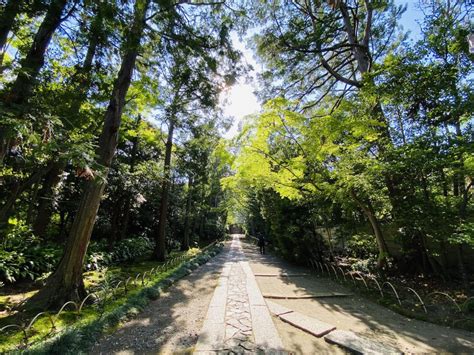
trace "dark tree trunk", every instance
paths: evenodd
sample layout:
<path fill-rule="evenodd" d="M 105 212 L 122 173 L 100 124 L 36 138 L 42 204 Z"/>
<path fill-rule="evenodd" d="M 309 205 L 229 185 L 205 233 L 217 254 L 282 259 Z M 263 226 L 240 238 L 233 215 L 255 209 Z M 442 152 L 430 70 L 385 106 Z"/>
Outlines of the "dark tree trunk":
<path fill-rule="evenodd" d="M 130 210 L 132 206 L 132 199 L 135 197 L 128 191 L 126 193 L 124 198 L 125 200 L 123 208 L 123 215 L 120 222 L 121 226 L 118 236 L 118 240 L 125 239 L 127 235 L 129 222 L 130 218 Z M 132 141 L 132 147 L 130 155 L 130 173 L 134 173 L 136 164 L 139 145 L 139 141 L 138 136 L 135 136 Z M 141 115 L 139 115 L 135 124 L 138 130 L 140 124 L 142 120 Z"/>
<path fill-rule="evenodd" d="M 173 115 L 172 113 L 169 123 L 168 134 L 165 151 L 164 168 L 164 174 L 162 186 L 162 197 L 160 202 L 158 230 L 155 237 L 156 243 L 154 253 L 155 259 L 159 261 L 163 261 L 167 258 L 166 241 L 166 232 L 167 216 L 170 184 L 171 172 L 171 159 L 173 140 L 174 126 L 175 124 Z"/>
<path fill-rule="evenodd" d="M 51 163 L 45 167 L 41 168 L 32 174 L 31 174 L 29 178 L 22 182 L 16 182 L 12 185 L 10 195 L 0 209 L 0 228 L 6 225 L 8 219 L 14 211 L 14 208 L 16 201 L 21 194 L 35 184 L 45 174 L 53 167 Z"/>
<path fill-rule="evenodd" d="M 64 163 L 56 162 L 51 169 L 46 175 L 39 195 L 40 199 L 38 207 L 38 212 L 35 220 L 33 224 L 33 231 L 36 236 L 45 237 L 48 225 L 49 225 L 53 211 L 53 207 L 56 187 L 61 180 L 61 175 L 64 168 Z"/>
<path fill-rule="evenodd" d="M 378 257 L 378 261 L 377 268 L 383 268 L 386 264 L 386 260 L 389 254 L 388 248 L 386 244 L 382 230 L 379 222 L 376 216 L 372 206 L 369 201 L 366 205 L 360 200 L 355 191 L 351 190 L 351 195 L 354 200 L 357 204 L 363 211 L 369 221 L 375 236 L 378 248 L 379 253 Z"/>
<path fill-rule="evenodd" d="M 120 195 L 118 199 L 110 208 L 112 209 L 111 226 L 110 231 L 108 237 L 108 246 L 111 251 L 113 247 L 118 240 L 120 236 L 120 232 L 122 227 L 121 221 L 122 215 L 122 209 L 124 197 Z"/>
<path fill-rule="evenodd" d="M 89 43 L 83 65 L 77 71 L 74 75 L 73 81 L 78 83 L 76 92 L 77 96 L 72 102 L 70 111 L 72 116 L 78 116 L 80 111 L 80 107 L 86 99 L 88 91 L 91 85 L 93 61 L 96 55 L 98 47 L 105 42 L 103 26 L 103 19 L 99 7 L 89 29 L 88 38 Z"/>
<path fill-rule="evenodd" d="M 30 96 L 40 70 L 44 64 L 45 54 L 54 33 L 63 20 L 62 15 L 68 0 L 53 0 L 50 5 L 43 21 L 36 34 L 33 42 L 25 58 L 21 62 L 21 69 L 7 97 L 7 102 L 19 105 L 23 104 Z"/>
<path fill-rule="evenodd" d="M 76 88 L 77 97 L 72 101 L 70 111 L 72 116 L 78 116 L 80 107 L 86 98 L 91 82 L 91 71 L 94 58 L 98 47 L 99 41 L 98 27 L 102 24 L 102 18 L 100 13 L 97 13 L 93 21 L 89 30 L 89 43 L 85 59 L 82 67 L 78 69 L 74 76 L 77 77 L 82 75 Z M 54 164 L 52 169 L 45 178 L 44 185 L 40 194 L 40 202 L 36 219 L 33 225 L 33 231 L 37 236 L 44 237 L 52 215 L 55 189 L 60 180 L 60 176 L 65 168 L 66 162 L 59 161 Z"/>
<path fill-rule="evenodd" d="M 19 73 L 10 90 L 4 97 L 4 102 L 7 110 L 19 112 L 25 110 L 22 106 L 27 102 L 30 97 L 40 70 L 44 64 L 45 53 L 53 34 L 63 20 L 62 15 L 68 1 L 66 0 L 53 0 L 50 5 L 46 14 L 35 36 L 32 44 L 25 58 L 21 60 Z M 9 142 L 11 138 L 5 131 L 7 130 L 0 125 L 0 163 L 9 149 Z"/>
<path fill-rule="evenodd" d="M 103 192 L 106 184 L 105 179 L 97 178 L 93 180 L 88 181 L 70 232 L 65 248 L 64 254 L 55 272 L 49 277 L 45 286 L 29 300 L 27 307 L 34 308 L 41 306 L 51 308 L 59 305 L 68 300 L 80 300 L 85 294 L 82 272 L 83 264 L 94 225 Z M 99 139 L 98 156 L 98 163 L 105 168 L 102 173 L 106 176 L 115 153 L 123 108 L 125 103 L 125 99 L 131 80 L 140 46 L 140 41 L 144 31 L 147 8 L 150 0 L 136 0 L 133 24 L 124 37 L 124 51 L 120 70 L 115 81 L 111 98 L 105 114 L 102 132 Z"/>
<path fill-rule="evenodd" d="M 26 223 L 27 225 L 31 225 L 33 218 L 36 205 L 38 196 L 39 185 L 42 177 L 38 177 L 37 181 L 33 184 L 33 187 L 29 194 L 30 199 L 26 217 Z"/>
<path fill-rule="evenodd" d="M 2 13 L 0 15 L 0 68 L 2 67 L 4 55 L 6 49 L 6 45 L 8 37 L 8 35 L 12 29 L 15 22 L 16 17 L 19 12 L 23 2 L 22 0 L 8 0 L 4 8 Z"/>
<path fill-rule="evenodd" d="M 183 240 L 181 246 L 181 250 L 184 251 L 188 250 L 190 245 L 190 214 L 192 199 L 192 191 L 193 181 L 191 177 L 190 176 L 188 183 L 188 190 L 186 206 L 185 211 L 184 223 L 184 227 Z"/>
<path fill-rule="evenodd" d="M 128 233 L 130 217 L 131 202 L 131 198 L 132 197 L 128 196 L 124 206 L 124 209 L 121 223 L 121 227 L 117 240 L 122 240 L 126 238 Z"/>

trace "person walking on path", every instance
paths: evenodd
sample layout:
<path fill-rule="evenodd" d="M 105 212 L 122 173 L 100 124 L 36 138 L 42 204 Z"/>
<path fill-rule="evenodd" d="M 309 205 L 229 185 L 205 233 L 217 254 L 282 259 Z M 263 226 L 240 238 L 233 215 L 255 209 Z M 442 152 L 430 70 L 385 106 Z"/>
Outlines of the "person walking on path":
<path fill-rule="evenodd" d="M 263 235 L 259 235 L 258 240 L 258 245 L 260 250 L 260 254 L 263 255 L 265 254 L 265 239 Z"/>

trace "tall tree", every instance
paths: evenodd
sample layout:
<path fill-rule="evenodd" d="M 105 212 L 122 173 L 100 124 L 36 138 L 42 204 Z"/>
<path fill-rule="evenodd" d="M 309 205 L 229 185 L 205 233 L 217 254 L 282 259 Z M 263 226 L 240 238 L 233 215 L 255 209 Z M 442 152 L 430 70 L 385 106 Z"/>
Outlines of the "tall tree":
<path fill-rule="evenodd" d="M 29 306 L 45 305 L 51 307 L 72 299 L 76 300 L 84 298 L 86 292 L 84 286 L 82 275 L 82 270 L 87 249 L 102 195 L 105 186 L 107 173 L 115 153 L 121 121 L 121 117 L 127 92 L 131 82 L 133 72 L 140 49 L 149 4 L 150 0 L 136 0 L 134 8 L 133 21 L 129 29 L 124 35 L 124 41 L 121 67 L 115 81 L 110 101 L 105 114 L 103 127 L 99 140 L 99 145 L 97 153 L 99 163 L 103 168 L 101 176 L 91 180 L 87 184 L 69 235 L 62 258 L 56 271 L 48 278 L 46 286 L 30 300 Z"/>
<path fill-rule="evenodd" d="M 14 24 L 16 16 L 20 11 L 23 1 L 19 0 L 8 0 L 5 4 L 0 15 L 0 58 L 4 59 L 3 58 L 4 52 L 6 48 L 7 39 L 10 32 Z M 0 67 L 2 64 L 2 60 L 0 60 Z"/>
<path fill-rule="evenodd" d="M 35 36 L 32 44 L 27 54 L 20 62 L 20 68 L 16 79 L 8 90 L 3 95 L 3 100 L 2 115 L 9 118 L 22 113 L 25 109 L 24 105 L 32 95 L 32 91 L 35 86 L 37 77 L 44 64 L 46 50 L 50 43 L 52 37 L 57 28 L 65 18 L 63 14 L 69 0 L 53 0 L 49 6 L 48 10 Z M 9 149 L 10 141 L 15 133 L 11 131 L 12 127 L 1 125 L 0 138 L 0 163 Z M 73 5 L 73 7 L 69 12 L 71 13 L 76 5 Z"/>
<path fill-rule="evenodd" d="M 62 111 L 61 114 L 67 117 L 66 128 L 70 131 L 74 132 L 74 128 L 80 127 L 85 120 L 80 118 L 80 110 L 82 105 L 86 102 L 88 93 L 90 89 L 94 74 L 93 65 L 98 52 L 101 48 L 105 47 L 109 34 L 107 30 L 107 25 L 113 13 L 110 9 L 111 6 L 98 2 L 94 2 L 90 4 L 91 6 L 92 18 L 89 25 L 85 30 L 85 39 L 87 43 L 87 48 L 82 65 L 75 66 L 77 68 L 69 79 L 67 92 L 69 100 Z M 67 163 L 67 159 L 55 157 L 52 158 L 55 161 L 54 166 L 50 172 L 45 176 L 43 185 L 41 190 L 37 216 L 33 225 L 33 230 L 36 236 L 44 237 L 53 211 L 55 189 L 60 181 L 60 177 Z M 67 152 L 60 152 L 59 156 L 66 155 Z M 64 150 L 68 150 L 69 146 L 65 145 Z M 71 134 L 67 131 L 66 137 Z"/>

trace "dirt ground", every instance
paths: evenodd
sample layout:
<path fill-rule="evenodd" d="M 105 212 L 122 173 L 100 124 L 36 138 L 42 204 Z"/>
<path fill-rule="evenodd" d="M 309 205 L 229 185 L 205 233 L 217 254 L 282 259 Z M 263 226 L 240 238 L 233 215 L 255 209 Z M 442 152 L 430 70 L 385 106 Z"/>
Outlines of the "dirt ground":
<path fill-rule="evenodd" d="M 160 354 L 170 354 L 178 352 L 190 352 L 196 343 L 212 296 L 218 280 L 224 260 L 222 251 L 219 255 L 170 287 L 159 299 L 150 303 L 144 312 L 140 313 L 136 318 L 126 323 L 114 333 L 99 339 L 95 346 L 91 349 L 90 354 L 141 354 L 145 353 Z"/>
<path fill-rule="evenodd" d="M 474 334 L 469 332 L 450 328 L 407 318 L 375 303 L 356 295 L 344 297 L 338 297 L 311 299 L 272 299 L 272 301 L 299 312 L 335 326 L 340 330 L 348 330 L 370 339 L 396 348 L 405 353 L 439 353 L 443 352 L 458 353 L 474 353 Z M 256 253 L 255 247 L 246 244 L 244 249 L 255 274 L 275 274 L 284 272 L 298 274 L 306 273 L 308 276 L 282 277 L 255 277 L 263 294 L 283 294 L 288 296 L 335 292 L 351 294 L 351 291 L 336 283 L 324 278 L 319 278 L 308 269 L 294 267 L 270 255 L 261 256 Z M 318 353 L 343 353 L 342 349 L 326 343 L 324 339 L 314 337 L 274 317 L 273 318 L 285 346 L 289 350 L 299 354 Z"/>
<path fill-rule="evenodd" d="M 223 252 L 215 258 L 172 286 L 157 300 L 150 303 L 146 310 L 135 319 L 128 322 L 114 333 L 99 339 L 90 354 L 155 354 L 190 353 L 196 343 L 211 299 L 227 254 Z M 466 331 L 458 330 L 407 318 L 359 296 L 353 294 L 348 297 L 308 299 L 272 299 L 272 301 L 291 309 L 333 325 L 342 330 L 348 330 L 373 340 L 396 348 L 405 353 L 474 353 L 474 334 Z M 243 244 L 244 250 L 263 294 L 275 294 L 291 296 L 333 292 L 352 294 L 350 290 L 326 278 L 319 278 L 308 269 L 294 267 L 271 255 L 260 256 L 253 245 Z M 276 317 L 272 317 L 286 349 L 295 354 L 342 354 L 346 353 L 343 349 L 325 342 L 324 338 L 317 338 L 282 321 Z M 307 274 L 303 276 L 277 277 L 259 276 L 257 274 L 280 274 L 278 273 Z"/>

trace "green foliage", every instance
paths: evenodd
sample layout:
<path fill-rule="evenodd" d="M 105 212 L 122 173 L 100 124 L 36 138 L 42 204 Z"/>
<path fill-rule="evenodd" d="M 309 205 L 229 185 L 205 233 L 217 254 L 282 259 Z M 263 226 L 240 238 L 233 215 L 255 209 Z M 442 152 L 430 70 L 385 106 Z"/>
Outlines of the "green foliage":
<path fill-rule="evenodd" d="M 466 14 L 462 4 L 436 0 L 426 5 L 422 39 L 415 43 L 405 42 L 406 36 L 397 32 L 397 22 L 404 9 L 386 1 L 374 3 L 374 22 L 365 25 L 367 47 L 343 54 L 338 51 L 356 37 L 362 37 L 364 33 L 354 30 L 367 20 L 368 9 L 363 1 L 353 1 L 357 5 L 351 13 L 343 11 L 345 5 L 331 9 L 322 2 L 317 6 L 281 2 L 270 8 L 261 3 L 255 15 L 265 23 L 253 40 L 259 57 L 266 66 L 261 76 L 263 87 L 260 91 L 261 97 L 268 99 L 261 114 L 249 117 L 240 135 L 228 150 L 236 153 L 231 161 L 235 175 L 222 179 L 223 186 L 232 196 L 232 206 L 237 209 L 231 220 L 246 221 L 250 234 L 265 234 L 284 255 L 294 259 L 302 250 L 317 246 L 318 258 L 334 258 L 339 251 L 362 259 L 360 267 L 370 271 L 378 260 L 378 267 L 395 265 L 400 269 L 415 272 L 453 274 L 458 266 L 465 286 L 469 276 L 462 270 L 473 269 L 466 257 L 452 251 L 472 250 L 473 230 L 473 122 L 474 104 L 472 55 L 467 52 L 465 24 L 460 21 Z M 321 233 L 330 253 L 316 243 Z"/>
<path fill-rule="evenodd" d="M 110 297 L 93 306 L 86 306 L 79 316 L 73 311 L 66 311 L 55 321 L 57 329 L 55 333 L 50 332 L 51 325 L 47 317 L 40 318 L 35 324 L 30 335 L 30 346 L 22 352 L 30 354 L 41 354 L 52 353 L 71 354 L 82 353 L 90 349 L 99 337 L 116 329 L 122 323 L 134 317 L 144 309 L 150 301 L 160 297 L 160 293 L 175 281 L 186 275 L 187 266 L 189 262 L 199 265 L 203 264 L 222 250 L 222 245 L 216 245 L 200 253 L 198 249 L 185 253 L 191 258 L 166 271 L 153 275 L 148 286 L 140 286 L 129 291 L 126 295 L 120 294 Z M 15 352 L 22 338 L 22 332 L 0 334 L 0 352 Z M 150 270 L 151 264 L 145 270 Z M 132 267 L 126 271 L 133 271 Z"/>
<path fill-rule="evenodd" d="M 2 248 L 0 251 L 0 280 L 10 283 L 14 283 L 20 280 L 36 280 L 53 271 L 61 255 L 61 250 L 59 246 L 51 242 L 46 242 L 40 238 L 34 236 L 30 229 L 22 220 L 10 219 L 10 226 L 6 233 Z M 87 255 L 84 270 L 95 270 L 118 264 L 135 260 L 151 253 L 155 244 L 146 237 L 137 237 L 122 240 L 116 244 L 110 249 L 106 241 L 92 242 Z"/>
<path fill-rule="evenodd" d="M 356 258 L 365 259 L 376 256 L 377 254 L 377 246 L 372 236 L 368 235 L 364 233 L 355 234 L 350 237 L 347 242 L 347 250 L 350 255 Z"/>
<path fill-rule="evenodd" d="M 115 244 L 112 249 L 107 250 L 107 246 L 105 241 L 92 244 L 89 249 L 87 259 L 85 265 L 85 270 L 97 270 L 112 265 L 129 261 L 132 261 L 140 257 L 150 254 L 154 247 L 154 243 L 146 237 L 136 237 L 138 238 L 133 238 L 122 240 Z"/>
<path fill-rule="evenodd" d="M 12 283 L 22 279 L 34 280 L 42 276 L 44 273 L 49 272 L 54 268 L 59 257 L 60 251 L 57 246 L 50 244 L 46 244 L 40 239 L 34 236 L 23 221 L 14 219 L 10 219 L 9 224 L 0 253 L 0 280 Z"/>

